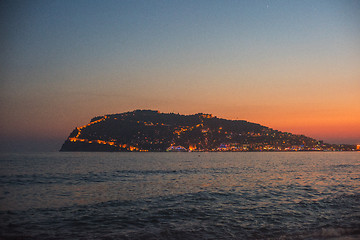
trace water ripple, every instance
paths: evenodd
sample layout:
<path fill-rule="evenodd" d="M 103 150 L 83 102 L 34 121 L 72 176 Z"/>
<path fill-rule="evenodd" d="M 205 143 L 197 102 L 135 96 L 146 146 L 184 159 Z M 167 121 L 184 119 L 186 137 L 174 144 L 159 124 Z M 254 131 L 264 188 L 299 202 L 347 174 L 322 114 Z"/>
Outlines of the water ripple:
<path fill-rule="evenodd" d="M 93 155 L 75 155 L 73 159 L 69 153 L 63 160 L 60 155 L 31 159 L 27 158 L 25 162 L 20 159 L 3 165 L 0 178 L 0 239 L 329 239 L 338 238 L 355 239 L 360 237 L 360 176 L 358 154 L 323 154 L 319 153 L 279 154 L 273 153 L 257 154 L 199 154 L 156 154 L 140 155 L 97 154 Z"/>

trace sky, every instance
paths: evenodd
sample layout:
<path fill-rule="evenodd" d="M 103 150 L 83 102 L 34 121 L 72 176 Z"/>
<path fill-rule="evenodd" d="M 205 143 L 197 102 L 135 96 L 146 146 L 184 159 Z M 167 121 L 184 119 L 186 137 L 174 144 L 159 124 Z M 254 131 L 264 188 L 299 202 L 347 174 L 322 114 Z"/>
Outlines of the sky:
<path fill-rule="evenodd" d="M 221 118 L 254 122 L 279 130 L 309 136 L 330 143 L 360 144 L 360 1 L 308 0 L 290 1 L 286 0 L 212 1 L 176 1 L 149 0 L 143 1 L 44 0 L 22 1 L 13 0 L 0 2 L 0 150 L 29 151 L 57 151 L 73 129 L 87 124 L 94 116 L 131 111 L 137 109 L 150 109 L 183 114 L 210 113 Z"/>

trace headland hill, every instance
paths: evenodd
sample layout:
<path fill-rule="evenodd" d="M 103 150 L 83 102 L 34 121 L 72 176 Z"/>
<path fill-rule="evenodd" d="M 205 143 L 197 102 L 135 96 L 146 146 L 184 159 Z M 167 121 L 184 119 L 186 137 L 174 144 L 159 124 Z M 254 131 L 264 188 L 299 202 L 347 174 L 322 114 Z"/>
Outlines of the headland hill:
<path fill-rule="evenodd" d="M 351 151 L 360 150 L 354 145 L 346 145 L 328 144 L 318 140 L 302 135 L 298 135 L 286 132 L 279 131 L 262 125 L 241 120 L 229 120 L 218 118 L 209 114 L 200 113 L 192 115 L 183 115 L 172 113 L 160 113 L 159 111 L 147 110 L 137 110 L 129 112 L 99 116 L 94 118 L 86 125 L 74 129 L 62 146 L 60 151 L 82 151 L 105 152 L 185 152 L 191 151 L 206 152 L 213 152 L 232 151 L 236 152 L 257 151 Z"/>

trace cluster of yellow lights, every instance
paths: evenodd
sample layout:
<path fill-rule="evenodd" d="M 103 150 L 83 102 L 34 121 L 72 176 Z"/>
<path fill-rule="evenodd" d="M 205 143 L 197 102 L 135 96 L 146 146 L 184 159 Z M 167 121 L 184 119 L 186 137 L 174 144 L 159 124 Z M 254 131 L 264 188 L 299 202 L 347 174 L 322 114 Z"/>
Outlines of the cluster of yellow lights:
<path fill-rule="evenodd" d="M 182 133 L 188 131 L 190 131 L 196 128 L 203 127 L 203 126 L 202 122 L 201 124 L 197 124 L 196 126 L 188 127 L 190 126 L 182 127 L 181 128 L 174 131 L 174 134 L 180 135 Z"/>
<path fill-rule="evenodd" d="M 146 126 L 166 126 L 166 124 L 162 123 L 157 123 L 142 121 L 137 121 L 138 124 L 142 123 L 143 124 Z"/>
<path fill-rule="evenodd" d="M 91 122 L 88 124 L 78 128 L 77 127 L 78 133 L 75 138 L 79 138 L 80 134 L 81 134 L 81 130 L 94 124 L 96 124 L 105 120 L 109 117 L 105 116 L 104 117 L 98 120 Z"/>
<path fill-rule="evenodd" d="M 213 117 L 212 114 L 201 114 L 200 117 L 209 119 Z"/>
<path fill-rule="evenodd" d="M 137 148 L 137 147 L 125 144 L 121 144 L 117 145 L 116 142 L 112 141 L 96 140 L 91 140 L 80 138 L 81 132 L 85 128 L 90 126 L 101 122 L 107 119 L 108 117 L 109 116 L 104 116 L 104 117 L 98 120 L 91 122 L 88 124 L 77 128 L 78 132 L 76 136 L 71 138 L 68 138 L 69 141 L 74 142 L 94 143 L 105 145 L 113 146 L 126 149 L 130 151 L 139 151 L 144 152 L 149 150 L 144 150 Z"/>

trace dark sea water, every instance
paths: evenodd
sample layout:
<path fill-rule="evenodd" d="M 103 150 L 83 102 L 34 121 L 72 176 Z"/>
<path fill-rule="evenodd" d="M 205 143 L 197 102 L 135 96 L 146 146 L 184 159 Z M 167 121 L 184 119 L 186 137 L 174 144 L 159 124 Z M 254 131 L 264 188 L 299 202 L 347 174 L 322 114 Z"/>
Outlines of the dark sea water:
<path fill-rule="evenodd" d="M 296 153 L 48 153 L 26 154 L 2 154 L 0 161 L 0 239 L 360 239 L 360 152 L 298 152 Z"/>

